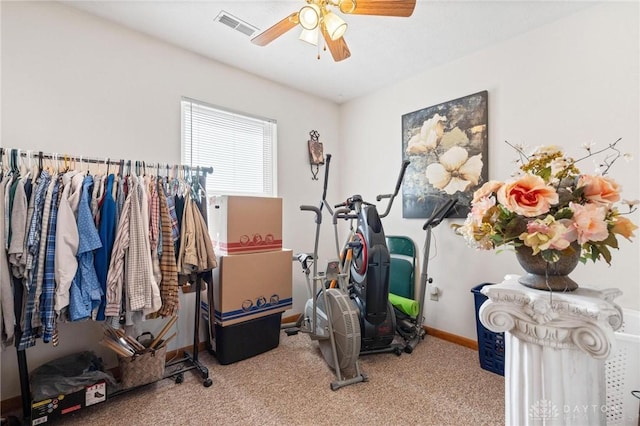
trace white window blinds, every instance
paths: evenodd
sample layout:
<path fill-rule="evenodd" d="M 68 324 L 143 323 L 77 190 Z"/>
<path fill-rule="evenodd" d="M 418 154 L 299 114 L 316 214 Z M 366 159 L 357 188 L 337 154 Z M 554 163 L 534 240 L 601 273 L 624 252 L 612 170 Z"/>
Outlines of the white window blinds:
<path fill-rule="evenodd" d="M 276 180 L 276 163 L 275 159 L 276 139 L 276 120 L 258 118 L 224 110 L 190 99 L 184 99 L 181 103 L 182 117 L 182 143 L 183 163 L 195 166 L 212 166 L 214 171 L 207 178 L 207 193 L 244 195 L 275 196 Z"/>

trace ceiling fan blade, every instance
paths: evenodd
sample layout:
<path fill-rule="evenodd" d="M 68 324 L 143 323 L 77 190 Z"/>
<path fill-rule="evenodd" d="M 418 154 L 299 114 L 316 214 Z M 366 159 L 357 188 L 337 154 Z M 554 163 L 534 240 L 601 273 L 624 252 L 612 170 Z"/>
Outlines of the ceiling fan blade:
<path fill-rule="evenodd" d="M 350 14 L 369 15 L 394 16 L 401 17 L 407 17 L 411 16 L 415 8 L 416 0 L 355 0 L 355 8 L 351 11 L 349 10 L 351 2 L 349 1 L 345 1 L 341 10 L 344 13 Z"/>
<path fill-rule="evenodd" d="M 251 38 L 251 42 L 255 44 L 260 46 L 264 46 L 271 42 L 296 26 L 299 22 L 299 12 L 295 12 L 275 24 L 252 39 Z"/>
<path fill-rule="evenodd" d="M 336 40 L 332 40 L 324 27 L 325 26 L 321 26 L 321 31 L 327 46 L 332 55 L 334 61 L 338 62 L 348 58 L 351 55 L 348 47 L 343 37 Z"/>

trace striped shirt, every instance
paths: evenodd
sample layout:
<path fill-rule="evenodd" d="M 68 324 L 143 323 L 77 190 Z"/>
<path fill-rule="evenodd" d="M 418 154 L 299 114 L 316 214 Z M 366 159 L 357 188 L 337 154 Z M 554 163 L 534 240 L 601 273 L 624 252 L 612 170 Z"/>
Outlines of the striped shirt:
<path fill-rule="evenodd" d="M 131 198 L 129 195 L 125 200 L 119 216 L 118 224 L 107 275 L 107 282 L 106 286 L 107 290 L 106 299 L 105 316 L 115 318 L 112 323 L 117 322 L 121 313 L 121 307 L 124 278 L 124 267 L 126 251 L 129 248 L 130 238 L 129 230 L 130 222 Z"/>

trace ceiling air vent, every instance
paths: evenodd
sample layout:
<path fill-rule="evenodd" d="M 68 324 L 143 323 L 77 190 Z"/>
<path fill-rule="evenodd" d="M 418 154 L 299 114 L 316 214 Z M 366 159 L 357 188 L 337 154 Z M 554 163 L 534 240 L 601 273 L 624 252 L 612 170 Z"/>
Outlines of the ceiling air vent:
<path fill-rule="evenodd" d="M 221 11 L 215 20 L 248 36 L 252 36 L 258 29 L 250 24 L 241 20 L 225 11 Z"/>

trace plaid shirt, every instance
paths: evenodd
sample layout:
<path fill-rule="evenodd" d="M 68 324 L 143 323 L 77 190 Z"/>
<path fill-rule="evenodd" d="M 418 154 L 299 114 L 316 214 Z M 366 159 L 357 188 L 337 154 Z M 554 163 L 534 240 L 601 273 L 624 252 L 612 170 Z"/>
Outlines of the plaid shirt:
<path fill-rule="evenodd" d="M 138 311 L 151 306 L 151 285 L 152 275 L 151 256 L 147 238 L 145 234 L 142 208 L 143 194 L 140 192 L 144 190 L 137 181 L 130 189 L 131 204 L 129 233 L 130 235 L 130 241 L 127 259 L 126 282 L 127 295 L 130 311 Z"/>
<path fill-rule="evenodd" d="M 39 178 L 36 189 L 34 192 L 34 202 L 32 207 L 32 211 L 28 214 L 28 222 L 29 230 L 27 234 L 27 249 L 28 253 L 26 268 L 31 271 L 35 266 L 33 262 L 37 258 L 37 254 L 39 247 L 39 240 L 41 233 L 42 222 L 41 222 L 46 193 L 51 176 L 46 170 L 43 170 Z"/>
<path fill-rule="evenodd" d="M 39 239 L 41 234 L 43 210 L 47 189 L 51 179 L 51 175 L 44 169 L 40 175 L 34 198 L 33 214 L 29 223 L 29 230 L 27 240 L 29 256 L 33 264 L 33 259 L 37 259 L 40 246 Z M 35 335 L 31 325 L 33 315 L 35 307 L 35 282 L 38 267 L 37 261 L 32 272 L 25 281 L 26 298 L 26 302 L 21 322 L 22 330 L 21 336 L 17 348 L 19 350 L 24 350 L 35 345 Z"/>
<path fill-rule="evenodd" d="M 175 205 L 175 201 L 173 196 L 169 196 L 165 191 L 165 193 L 167 200 L 168 212 L 170 217 L 171 223 L 171 236 L 174 243 L 180 238 L 180 231 Z"/>
<path fill-rule="evenodd" d="M 44 275 L 40 300 L 40 317 L 43 328 L 43 341 L 46 343 L 50 342 L 54 331 L 56 315 L 54 309 L 55 283 L 55 268 L 54 268 L 57 215 L 58 210 L 60 189 L 62 177 L 57 179 L 52 192 L 52 196 L 46 241 Z"/>
<path fill-rule="evenodd" d="M 50 216 L 52 205 L 52 200 L 57 199 L 57 190 L 55 198 L 53 193 L 56 188 L 58 178 L 58 174 L 54 174 L 49 183 L 45 199 L 45 203 L 43 209 L 43 214 L 41 219 L 42 223 L 42 227 L 39 244 L 40 244 L 38 255 L 35 291 L 34 300 L 34 314 L 32 317 L 32 328 L 38 330 L 39 335 L 39 329 L 41 326 L 41 319 L 39 314 L 40 308 L 40 298 L 42 291 L 42 286 L 44 279 L 44 268 L 47 246 L 48 227 L 50 223 Z"/>
<path fill-rule="evenodd" d="M 172 231 L 171 220 L 167 203 L 167 196 L 162 192 L 160 196 L 160 221 L 162 232 L 162 254 L 160 258 L 160 267 L 162 278 L 160 284 L 160 289 L 162 301 L 162 306 L 158 314 L 164 316 L 172 316 L 176 315 L 179 308 L 178 285 L 178 272 L 173 244 L 171 235 Z"/>

